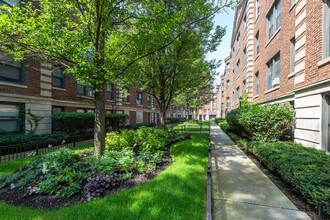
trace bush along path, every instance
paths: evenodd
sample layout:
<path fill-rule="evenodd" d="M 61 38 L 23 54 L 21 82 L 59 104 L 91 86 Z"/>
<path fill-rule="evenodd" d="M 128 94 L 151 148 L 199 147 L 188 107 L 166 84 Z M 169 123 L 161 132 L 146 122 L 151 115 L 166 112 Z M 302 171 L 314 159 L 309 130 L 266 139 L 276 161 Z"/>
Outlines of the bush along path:
<path fill-rule="evenodd" d="M 108 149 L 101 158 L 95 159 L 91 150 L 75 153 L 68 149 L 64 148 L 38 159 L 26 166 L 21 167 L 18 171 L 13 174 L 7 175 L 0 177 L 0 197 L 1 199 L 14 205 L 22 205 L 37 208 L 57 208 L 61 206 L 68 205 L 84 201 L 89 201 L 114 192 L 148 180 L 170 163 L 169 150 L 170 145 L 189 137 L 174 132 L 170 133 L 159 130 L 153 130 L 149 128 L 142 128 L 136 131 L 111 132 L 107 134 L 106 141 Z"/>

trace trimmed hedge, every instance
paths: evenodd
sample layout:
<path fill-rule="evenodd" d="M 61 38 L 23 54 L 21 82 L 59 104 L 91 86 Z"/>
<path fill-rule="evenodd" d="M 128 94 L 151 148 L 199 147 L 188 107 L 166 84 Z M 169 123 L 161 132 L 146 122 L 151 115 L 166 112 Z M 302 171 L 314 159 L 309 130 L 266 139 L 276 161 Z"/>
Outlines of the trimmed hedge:
<path fill-rule="evenodd" d="M 89 130 L 93 130 L 94 126 L 94 118 L 95 114 L 89 112 L 85 113 L 75 112 L 57 112 L 52 114 L 52 118 L 54 126 L 53 130 L 57 131 L 61 131 L 65 132 L 69 134 L 80 133 L 85 133 Z M 125 126 L 128 115 L 122 114 L 117 114 L 107 113 L 105 117 L 106 119 L 106 127 L 107 131 L 113 130 L 117 130 L 122 128 Z"/>
<path fill-rule="evenodd" d="M 186 120 L 186 118 L 182 118 L 181 116 L 181 118 L 177 117 L 169 117 L 165 119 L 165 123 L 168 124 L 178 123 L 185 122 Z"/>
<path fill-rule="evenodd" d="M 269 105 L 262 105 L 247 105 L 244 107 L 236 109 L 232 111 L 227 114 L 227 119 L 228 123 L 232 130 L 245 137 L 251 140 L 260 141 L 268 141 L 289 140 L 291 133 L 291 127 L 293 120 L 293 110 L 289 107 L 282 105 L 273 104 Z"/>
<path fill-rule="evenodd" d="M 214 121 L 217 125 L 218 124 L 226 120 L 222 118 L 215 118 Z"/>
<path fill-rule="evenodd" d="M 322 151 L 311 148 L 306 148 L 299 144 L 279 142 L 275 143 L 252 142 L 253 151 L 254 155 L 270 169 L 278 173 L 305 197 L 308 203 L 316 207 L 321 203 L 328 214 L 330 214 L 330 157 Z"/>
<path fill-rule="evenodd" d="M 24 144 L 36 142 L 40 141 L 57 140 L 64 139 L 69 137 L 69 135 L 61 133 L 56 133 L 54 134 L 43 134 L 39 135 L 27 134 L 23 134 L 5 135 L 1 135 L 0 138 L 0 146 L 10 145 L 19 144 Z"/>
<path fill-rule="evenodd" d="M 129 124 L 124 127 L 127 129 L 131 129 L 135 130 L 141 127 L 155 127 L 156 125 L 156 123 L 152 122 L 146 122 L 148 123 L 143 123 Z"/>

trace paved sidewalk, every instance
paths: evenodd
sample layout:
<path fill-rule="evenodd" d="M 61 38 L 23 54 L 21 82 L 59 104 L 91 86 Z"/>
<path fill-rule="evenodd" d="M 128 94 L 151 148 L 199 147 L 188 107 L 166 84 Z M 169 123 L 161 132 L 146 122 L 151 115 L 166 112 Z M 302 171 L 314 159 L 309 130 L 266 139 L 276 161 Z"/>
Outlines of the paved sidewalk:
<path fill-rule="evenodd" d="M 213 219 L 218 220 L 260 220 L 258 219 L 267 220 L 277 219 L 282 220 L 305 220 L 310 219 L 306 213 L 298 210 L 295 206 L 248 157 L 244 154 L 218 126 L 213 123 L 211 126 L 211 136 L 217 145 L 212 151 L 212 189 Z"/>

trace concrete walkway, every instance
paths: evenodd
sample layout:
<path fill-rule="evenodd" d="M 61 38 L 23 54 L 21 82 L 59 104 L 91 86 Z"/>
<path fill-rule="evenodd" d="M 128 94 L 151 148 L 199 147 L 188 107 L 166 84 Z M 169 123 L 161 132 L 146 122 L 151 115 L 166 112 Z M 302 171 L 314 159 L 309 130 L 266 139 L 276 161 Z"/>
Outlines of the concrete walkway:
<path fill-rule="evenodd" d="M 212 189 L 213 219 L 218 220 L 260 220 L 258 219 L 267 220 L 277 219 L 282 220 L 305 220 L 310 219 L 306 213 L 299 211 L 296 207 L 274 184 L 230 139 L 214 122 L 211 126 L 211 136 L 217 145 L 212 151 Z"/>

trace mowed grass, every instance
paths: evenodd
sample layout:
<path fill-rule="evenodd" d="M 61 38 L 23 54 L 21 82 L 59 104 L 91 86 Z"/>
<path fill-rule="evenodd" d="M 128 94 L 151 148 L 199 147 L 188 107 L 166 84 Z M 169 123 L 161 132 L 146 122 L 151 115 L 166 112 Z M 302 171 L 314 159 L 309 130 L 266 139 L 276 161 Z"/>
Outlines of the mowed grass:
<path fill-rule="evenodd" d="M 200 124 L 187 123 L 183 123 L 175 126 L 174 125 L 173 130 L 177 131 L 194 132 L 198 132 L 203 131 L 201 132 L 209 131 L 209 126 L 208 122 Z"/>
<path fill-rule="evenodd" d="M 4 203 L 0 203 L 0 219 L 33 219 L 37 220 L 46 219 L 98 219 L 132 219 L 136 220 L 157 219 L 167 219 L 172 220 L 181 219 L 194 220 L 205 219 L 206 187 L 207 152 L 208 142 L 208 135 L 204 134 L 193 134 L 191 140 L 178 143 L 172 146 L 171 151 L 173 162 L 170 166 L 159 174 L 151 181 L 132 188 L 129 190 L 112 195 L 109 195 L 101 199 L 56 210 L 35 210 L 23 207 L 15 207 Z M 8 173 L 9 171 L 8 164 L 2 164 L 0 170 L 5 166 Z M 16 165 L 11 171 L 12 172 L 17 169 Z"/>

